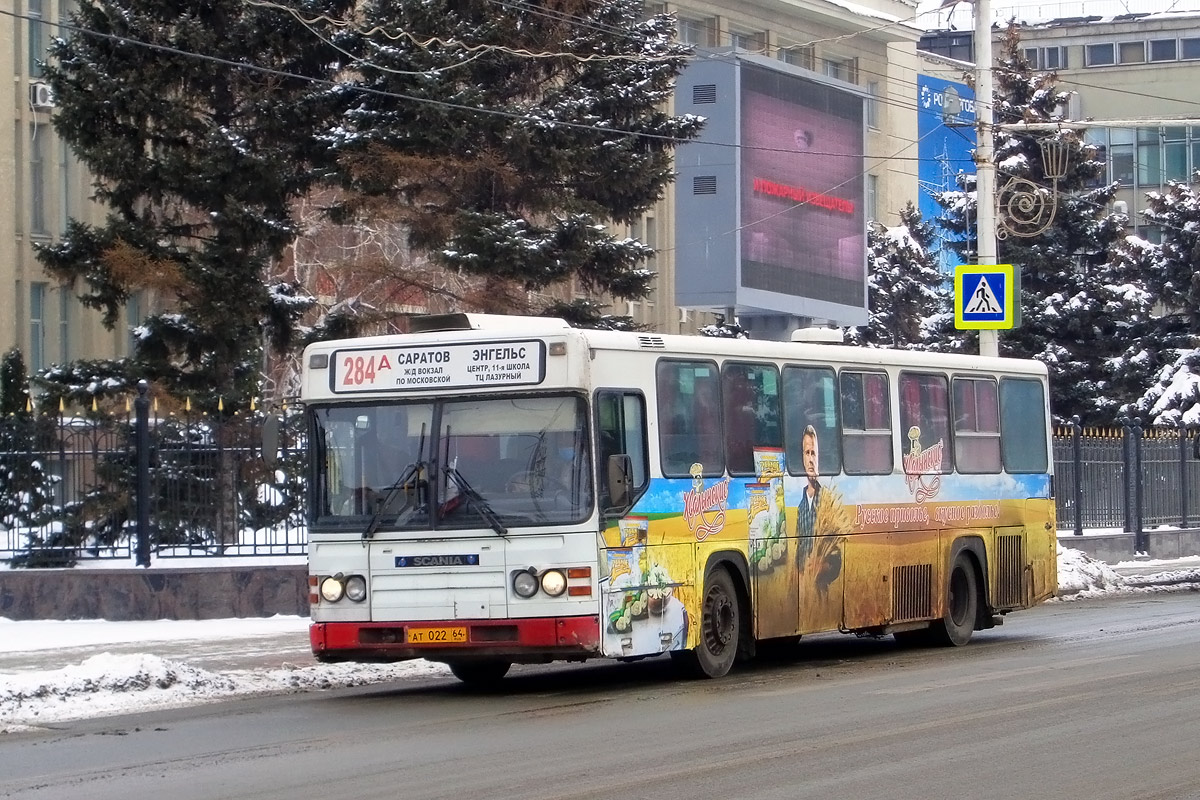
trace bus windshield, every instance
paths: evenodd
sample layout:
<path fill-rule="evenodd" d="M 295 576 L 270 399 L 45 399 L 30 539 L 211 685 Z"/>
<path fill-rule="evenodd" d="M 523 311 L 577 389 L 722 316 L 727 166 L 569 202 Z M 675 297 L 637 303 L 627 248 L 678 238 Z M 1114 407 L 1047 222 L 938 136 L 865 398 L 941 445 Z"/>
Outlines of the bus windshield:
<path fill-rule="evenodd" d="M 429 402 L 311 406 L 319 455 L 316 461 L 314 523 L 362 531 L 447 529 L 488 527 L 499 531 L 524 525 L 566 524 L 584 521 L 593 510 L 592 473 L 584 399 L 571 395 L 453 399 Z"/>

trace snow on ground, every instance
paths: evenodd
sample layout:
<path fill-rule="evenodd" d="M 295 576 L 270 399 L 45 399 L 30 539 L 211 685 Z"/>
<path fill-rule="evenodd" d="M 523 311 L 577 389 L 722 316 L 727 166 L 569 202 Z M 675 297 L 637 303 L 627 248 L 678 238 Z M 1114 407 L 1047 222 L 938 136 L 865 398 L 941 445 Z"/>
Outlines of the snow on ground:
<path fill-rule="evenodd" d="M 419 660 L 387 665 L 359 664 L 319 664 L 308 659 L 276 668 L 210 671 L 181 660 L 150 654 L 156 650 L 177 650 L 193 642 L 197 651 L 214 644 L 263 648 L 290 636 L 304 643 L 309 619 L 300 617 L 190 621 L 111 622 L 100 620 L 64 621 L 14 621 L 0 618 L 0 662 L 13 663 L 26 654 L 29 665 L 0 670 L 0 733 L 17 732 L 71 720 L 198 704 L 239 696 L 303 692 L 419 678 L 449 676 L 445 665 Z M 1200 558 L 1175 561 L 1135 562 L 1140 575 L 1126 574 L 1077 550 L 1058 547 L 1059 587 L 1057 602 L 1124 594 L 1200 588 Z M 141 642 L 146 652 L 124 653 L 101 652 L 78 660 L 71 657 L 81 648 L 135 647 Z M 57 662 L 53 656 L 60 651 L 64 657 Z"/>

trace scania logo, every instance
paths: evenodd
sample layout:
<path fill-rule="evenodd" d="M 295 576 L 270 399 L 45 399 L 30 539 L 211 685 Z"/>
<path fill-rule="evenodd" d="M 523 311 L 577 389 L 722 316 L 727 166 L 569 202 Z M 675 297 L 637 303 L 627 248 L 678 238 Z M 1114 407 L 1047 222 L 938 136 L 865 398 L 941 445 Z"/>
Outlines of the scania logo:
<path fill-rule="evenodd" d="M 458 566 L 474 566 L 479 564 L 479 556 L 475 554 L 453 554 L 451 555 L 432 555 L 398 556 L 394 558 L 394 567 L 435 567 Z"/>

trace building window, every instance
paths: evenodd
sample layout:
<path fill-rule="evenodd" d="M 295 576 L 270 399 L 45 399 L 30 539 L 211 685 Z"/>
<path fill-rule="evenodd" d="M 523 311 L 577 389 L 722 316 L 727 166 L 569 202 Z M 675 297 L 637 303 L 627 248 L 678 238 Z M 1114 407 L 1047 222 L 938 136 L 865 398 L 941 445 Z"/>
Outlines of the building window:
<path fill-rule="evenodd" d="M 695 44 L 699 47 L 714 47 L 716 43 L 716 19 L 691 19 L 679 18 L 679 41 L 685 44 Z"/>
<path fill-rule="evenodd" d="M 1025 58 L 1034 70 L 1052 70 L 1065 69 L 1067 65 L 1067 51 L 1065 46 L 1053 46 L 1049 47 L 1032 47 L 1024 49 L 1023 53 Z"/>
<path fill-rule="evenodd" d="M 680 18 L 678 21 L 678 38 L 681 43 L 703 46 L 707 45 L 707 26 L 704 21 L 692 19 Z"/>
<path fill-rule="evenodd" d="M 1187 181 L 1189 177 L 1187 166 L 1187 143 L 1186 139 L 1187 129 L 1181 126 L 1164 128 L 1163 136 L 1164 166 L 1163 180 L 1174 180 Z"/>
<path fill-rule="evenodd" d="M 1149 56 L 1151 62 L 1174 61 L 1177 57 L 1177 43 L 1175 39 L 1163 39 L 1149 41 Z"/>
<path fill-rule="evenodd" d="M 71 360 L 71 350 L 70 325 L 74 299 L 69 288 L 65 286 L 58 290 L 59 306 L 59 363 L 64 364 Z"/>
<path fill-rule="evenodd" d="M 795 66 L 810 70 L 814 70 L 815 58 L 814 48 L 811 46 L 795 46 L 780 49 L 778 56 L 780 60 Z"/>
<path fill-rule="evenodd" d="M 1096 160 L 1105 165 L 1104 171 L 1092 178 L 1085 180 L 1084 188 L 1097 188 L 1105 185 L 1110 182 L 1108 163 L 1108 129 L 1102 128 L 1088 128 L 1084 134 L 1086 146 L 1094 147 L 1095 151 L 1092 157 Z"/>
<path fill-rule="evenodd" d="M 857 59 L 853 58 L 839 59 L 835 58 L 823 59 L 823 74 L 829 77 L 851 83 L 857 82 Z"/>
<path fill-rule="evenodd" d="M 751 52 L 761 52 L 763 49 L 763 37 L 761 33 L 755 34 L 736 32 L 730 33 L 732 47 Z"/>
<path fill-rule="evenodd" d="M 44 38 L 45 34 L 42 20 L 43 14 L 43 0 L 27 0 L 28 63 L 28 74 L 33 78 L 41 77 L 42 69 L 39 63 L 47 58 L 46 50 L 47 44 Z"/>
<path fill-rule="evenodd" d="M 867 174 L 865 183 L 864 194 L 865 194 L 864 201 L 866 215 L 869 221 L 878 221 L 878 176 L 871 174 Z"/>
<path fill-rule="evenodd" d="M 126 320 L 130 335 L 129 342 L 129 354 L 136 354 L 139 339 L 134 330 L 143 324 L 142 303 L 142 297 L 141 292 L 132 292 L 126 300 Z"/>
<path fill-rule="evenodd" d="M 1138 170 L 1138 185 L 1143 186 L 1157 186 L 1162 184 L 1161 148 L 1162 140 L 1159 128 L 1138 128 L 1137 166 Z"/>
<path fill-rule="evenodd" d="M 1191 161 L 1188 175 L 1190 176 L 1193 171 L 1200 170 L 1200 127 L 1194 126 L 1190 128 L 1190 157 Z"/>
<path fill-rule="evenodd" d="M 1112 180 L 1124 185 L 1133 185 L 1135 174 L 1134 129 L 1124 128 L 1115 128 L 1110 130 L 1109 137 L 1110 141 L 1109 148 Z"/>
<path fill-rule="evenodd" d="M 35 123 L 30 126 L 30 156 L 29 160 L 30 180 L 29 206 L 30 216 L 30 229 L 32 234 L 44 234 L 48 233 L 45 209 L 46 202 L 45 169 L 45 141 L 49 134 L 48 125 Z"/>
<path fill-rule="evenodd" d="M 47 283 L 30 283 L 29 312 L 29 328 L 30 334 L 29 357 L 29 372 L 39 372 L 45 368 L 45 299 L 47 291 Z"/>
<path fill-rule="evenodd" d="M 873 81 L 868 83 L 867 87 L 869 96 L 866 102 L 866 124 L 873 129 L 879 129 L 880 125 L 879 118 L 879 82 Z"/>
<path fill-rule="evenodd" d="M 1113 43 L 1107 43 L 1103 44 L 1091 44 L 1085 45 L 1085 66 L 1091 67 L 1096 66 L 1111 65 L 1115 63 L 1115 49 Z"/>
<path fill-rule="evenodd" d="M 1180 60 L 1189 60 L 1200 59 L 1200 38 L 1183 38 L 1179 40 L 1180 56 Z"/>
<path fill-rule="evenodd" d="M 58 207 L 59 231 L 65 231 L 69 223 L 71 210 L 71 202 L 73 195 L 71 182 L 72 178 L 71 159 L 72 154 L 68 143 L 63 139 L 59 139 L 59 200 Z"/>
<path fill-rule="evenodd" d="M 1145 63 L 1146 59 L 1146 53 L 1145 42 L 1141 41 L 1135 41 L 1133 42 L 1123 42 L 1119 44 L 1119 59 L 1121 64 L 1130 64 Z"/>
<path fill-rule="evenodd" d="M 1160 226 L 1156 225 L 1146 225 L 1142 226 L 1135 226 L 1134 232 L 1136 236 L 1154 244 L 1158 245 L 1162 243 L 1162 230 Z"/>

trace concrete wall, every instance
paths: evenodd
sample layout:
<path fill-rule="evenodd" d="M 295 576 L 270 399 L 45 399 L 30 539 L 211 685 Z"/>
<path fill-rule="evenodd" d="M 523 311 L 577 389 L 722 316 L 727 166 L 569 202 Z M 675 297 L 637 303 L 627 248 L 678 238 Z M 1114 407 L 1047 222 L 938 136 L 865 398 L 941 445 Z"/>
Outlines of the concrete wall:
<path fill-rule="evenodd" d="M 1134 533 L 1091 534 L 1076 536 L 1068 532 L 1059 531 L 1059 545 L 1081 551 L 1095 559 L 1113 564 L 1139 559 L 1134 553 Z M 1147 532 L 1149 553 L 1141 558 L 1159 559 L 1172 559 L 1200 555 L 1200 529 L 1179 529 L 1175 530 L 1157 530 Z"/>
<path fill-rule="evenodd" d="M 0 571 L 0 617 L 17 620 L 40 619 L 101 619 L 116 620 L 205 619 L 268 617 L 278 614 L 308 616 L 307 566 L 301 565 L 284 566 L 165 569 L 110 569 L 16 570 Z"/>
<path fill-rule="evenodd" d="M 245 618 L 281 615 L 308 616 L 307 567 L 303 565 L 205 568 L 126 569 L 0 570 L 0 617 L 17 620 L 42 619 L 95 619 L 124 620 Z M 1075 535 L 1060 531 L 1059 543 L 1111 564 L 1135 560 L 1133 533 Z M 1168 559 L 1200 555 L 1200 529 L 1149 531 L 1149 558 Z"/>

